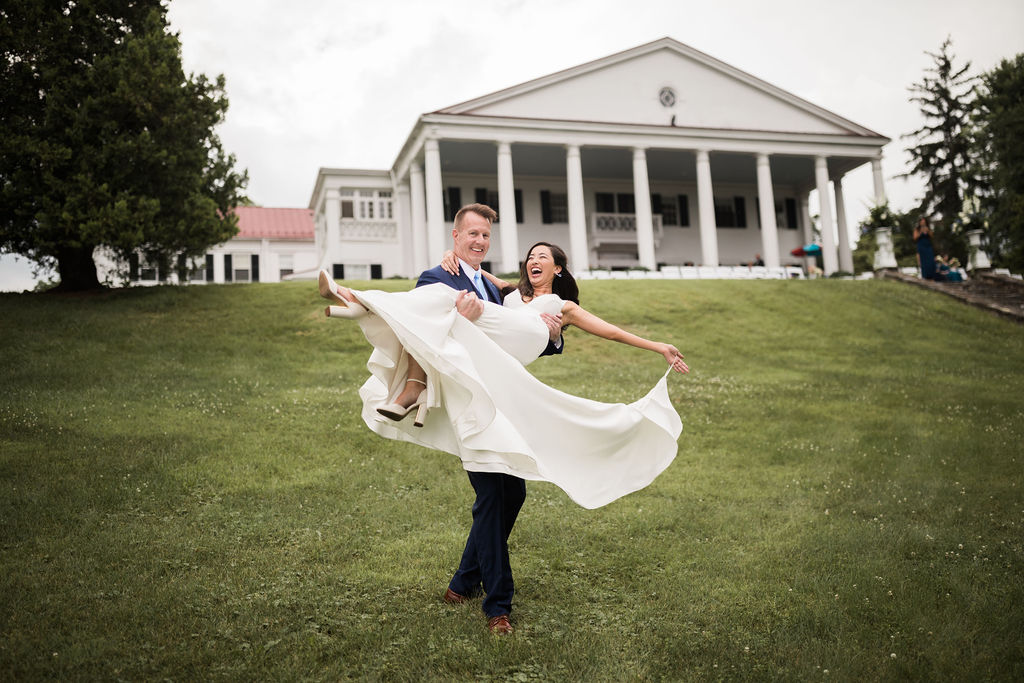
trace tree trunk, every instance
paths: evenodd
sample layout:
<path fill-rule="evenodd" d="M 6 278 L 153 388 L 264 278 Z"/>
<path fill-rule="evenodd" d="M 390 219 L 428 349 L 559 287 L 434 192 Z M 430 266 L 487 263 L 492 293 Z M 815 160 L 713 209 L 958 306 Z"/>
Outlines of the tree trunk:
<path fill-rule="evenodd" d="M 57 255 L 60 283 L 57 288 L 58 291 L 77 291 L 96 290 L 102 288 L 97 276 L 96 266 L 93 257 L 93 246 L 83 246 L 77 248 L 67 247 L 59 249 Z"/>

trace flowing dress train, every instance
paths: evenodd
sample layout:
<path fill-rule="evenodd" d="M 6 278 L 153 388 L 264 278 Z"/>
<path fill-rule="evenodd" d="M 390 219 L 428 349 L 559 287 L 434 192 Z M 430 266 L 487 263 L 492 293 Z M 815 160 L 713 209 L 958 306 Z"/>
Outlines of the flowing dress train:
<path fill-rule="evenodd" d="M 353 295 L 371 312 L 358 320 L 366 338 L 374 347 L 367 365 L 371 375 L 359 391 L 363 402 L 362 417 L 369 428 L 383 437 L 407 441 L 459 456 L 467 471 L 507 473 L 524 479 L 552 482 L 584 508 L 597 508 L 650 484 L 674 459 L 682 424 L 667 395 L 667 371 L 646 396 L 630 404 L 598 402 L 562 392 L 539 381 L 523 367 L 544 352 L 549 334 L 540 312 L 559 313 L 564 302 L 555 295 L 542 295 L 525 304 L 516 290 L 506 298 L 505 307 L 485 301 L 483 316 L 472 324 L 454 309 L 458 292 L 444 284 L 431 284 L 407 292 L 353 291 Z M 409 353 L 426 370 L 429 411 L 423 428 L 414 428 L 411 418 L 397 423 L 378 414 L 376 409 L 398 393 L 406 381 Z"/>

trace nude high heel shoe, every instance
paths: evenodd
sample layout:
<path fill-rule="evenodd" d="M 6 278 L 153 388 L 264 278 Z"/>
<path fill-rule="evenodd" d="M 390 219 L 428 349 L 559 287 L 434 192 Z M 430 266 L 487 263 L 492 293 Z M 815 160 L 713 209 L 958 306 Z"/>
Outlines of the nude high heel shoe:
<path fill-rule="evenodd" d="M 406 382 L 415 382 L 425 385 L 417 398 L 410 406 L 406 407 L 396 402 L 392 402 L 381 406 L 377 409 L 378 413 L 394 421 L 400 421 L 407 417 L 415 408 L 416 412 L 414 423 L 414 427 L 422 427 L 424 423 L 426 415 L 428 411 L 426 382 L 421 380 L 409 378 Z"/>
<path fill-rule="evenodd" d="M 318 282 L 319 292 L 322 297 L 333 301 L 343 306 L 347 306 L 353 303 L 342 296 L 340 286 L 333 280 L 325 269 L 321 269 L 318 276 Z"/>

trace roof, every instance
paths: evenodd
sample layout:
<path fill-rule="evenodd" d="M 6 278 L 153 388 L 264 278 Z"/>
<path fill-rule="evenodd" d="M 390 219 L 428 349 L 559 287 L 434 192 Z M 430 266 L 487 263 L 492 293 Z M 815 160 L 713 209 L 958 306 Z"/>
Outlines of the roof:
<path fill-rule="evenodd" d="M 313 211 L 305 208 L 275 208 L 243 206 L 234 208 L 234 212 L 238 217 L 239 231 L 234 239 L 273 239 L 314 240 L 314 230 Z"/>
<path fill-rule="evenodd" d="M 669 37 L 665 37 L 657 40 L 466 101 L 437 110 L 433 114 L 475 116 L 486 115 L 497 116 L 510 115 L 520 118 L 539 118 L 529 114 L 505 114 L 501 109 L 517 99 L 524 102 L 527 111 L 535 105 L 535 100 L 526 99 L 530 94 L 573 83 L 580 83 L 582 77 L 607 71 L 614 66 L 637 62 L 646 55 L 664 52 L 677 55 L 685 61 L 703 66 L 708 74 L 718 74 L 718 83 L 731 82 L 767 96 L 766 103 L 774 102 L 787 103 L 793 112 L 802 112 L 811 117 L 829 122 L 842 133 L 881 139 L 889 142 L 888 138 L 704 53 Z M 580 99 L 578 90 L 566 90 L 564 96 L 555 97 L 554 101 L 564 104 Z M 540 118 L 584 122 L 592 118 L 576 116 L 542 116 Z M 664 73 L 659 68 L 652 78 L 665 80 L 679 69 L 670 69 Z M 607 98 L 608 84 L 596 80 L 600 92 Z M 750 129 L 751 126 L 717 126 L 713 127 Z M 734 103 L 725 102 L 726 112 L 735 109 Z M 756 111 L 750 114 L 756 121 L 762 114 Z M 676 85 L 682 93 L 686 86 L 684 82 Z M 700 85 L 705 89 L 710 81 L 701 81 Z M 629 123 L 632 121 L 615 119 L 615 123 Z M 662 108 L 655 106 L 655 111 L 664 112 Z M 672 126 L 687 124 L 676 124 L 674 115 Z M 591 104 L 584 102 L 584 110 Z M 622 99 L 624 95 L 620 92 L 617 96 Z M 753 129 L 761 130 L 760 124 Z"/>

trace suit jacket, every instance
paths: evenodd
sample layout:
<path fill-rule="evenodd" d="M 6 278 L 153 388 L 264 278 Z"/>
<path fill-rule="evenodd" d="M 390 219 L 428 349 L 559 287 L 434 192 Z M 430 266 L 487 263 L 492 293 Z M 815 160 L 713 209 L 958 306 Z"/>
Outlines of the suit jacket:
<path fill-rule="evenodd" d="M 440 266 L 436 266 L 423 272 L 418 279 L 416 287 L 440 282 L 458 290 L 467 290 L 473 292 L 477 292 L 476 288 L 471 279 L 461 268 L 457 276 L 449 273 Z M 502 298 L 498 289 L 486 278 L 482 278 L 483 284 L 489 300 L 500 305 L 502 304 Z M 561 346 L 556 347 L 555 343 L 549 340 L 547 347 L 541 355 L 550 355 L 561 354 L 564 347 L 564 339 Z"/>

